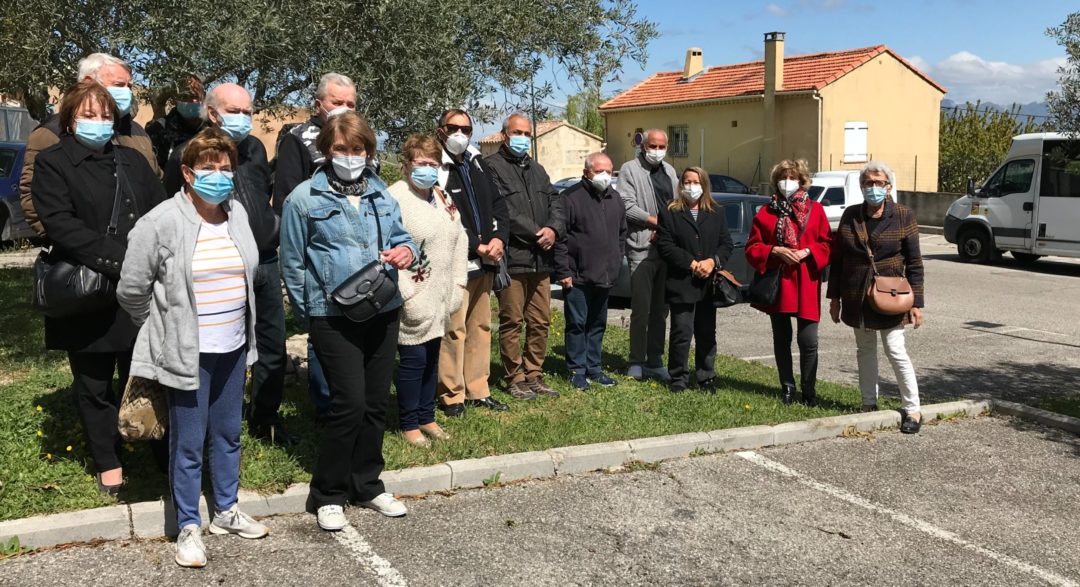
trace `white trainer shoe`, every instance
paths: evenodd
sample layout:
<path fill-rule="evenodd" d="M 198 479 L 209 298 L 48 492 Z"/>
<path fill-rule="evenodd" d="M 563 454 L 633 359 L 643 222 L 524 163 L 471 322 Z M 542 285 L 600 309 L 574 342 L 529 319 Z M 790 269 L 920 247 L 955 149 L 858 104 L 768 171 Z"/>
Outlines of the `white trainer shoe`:
<path fill-rule="evenodd" d="M 317 522 L 320 528 L 327 531 L 338 531 L 344 528 L 348 523 L 343 511 L 343 507 L 339 505 L 328 505 L 317 508 Z"/>
<path fill-rule="evenodd" d="M 400 517 L 407 514 L 407 508 L 404 503 L 397 499 L 390 493 L 382 493 L 370 501 L 360 502 L 360 506 L 372 509 L 388 517 Z"/>
<path fill-rule="evenodd" d="M 193 524 L 189 524 L 182 529 L 177 539 L 175 561 L 180 566 L 190 568 L 201 568 L 205 566 L 207 561 L 205 547 L 201 539 L 201 530 L 200 526 Z"/>
<path fill-rule="evenodd" d="M 268 528 L 239 510 L 238 504 L 234 504 L 228 511 L 217 512 L 209 526 L 209 531 L 213 534 L 235 534 L 247 539 L 256 539 L 266 537 L 269 533 Z"/>

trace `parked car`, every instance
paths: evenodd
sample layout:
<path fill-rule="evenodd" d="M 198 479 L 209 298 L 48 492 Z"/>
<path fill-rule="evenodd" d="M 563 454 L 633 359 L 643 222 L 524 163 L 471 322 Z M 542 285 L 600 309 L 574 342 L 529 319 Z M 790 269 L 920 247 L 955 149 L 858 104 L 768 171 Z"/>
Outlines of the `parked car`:
<path fill-rule="evenodd" d="M 752 189 L 740 181 L 730 176 L 719 174 L 709 174 L 710 185 L 714 193 L 743 194 L 750 194 L 754 193 Z"/>
<path fill-rule="evenodd" d="M 822 205 L 830 224 L 831 230 L 836 230 L 846 207 L 858 204 L 863 201 L 862 191 L 859 185 L 859 171 L 823 171 L 811 175 L 811 186 L 808 193 L 811 198 Z M 895 187 L 895 177 L 892 182 Z"/>
<path fill-rule="evenodd" d="M 0 241 L 34 237 L 36 233 L 25 223 L 19 199 L 19 183 L 25 152 L 25 143 L 36 123 L 24 108 L 10 107 L 0 107 L 0 204 Z"/>

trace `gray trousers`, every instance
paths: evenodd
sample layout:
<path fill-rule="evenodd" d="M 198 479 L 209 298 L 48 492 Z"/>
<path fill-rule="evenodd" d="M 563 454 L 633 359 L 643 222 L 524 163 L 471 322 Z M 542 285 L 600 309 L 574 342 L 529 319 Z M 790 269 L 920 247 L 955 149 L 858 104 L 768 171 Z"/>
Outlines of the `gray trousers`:
<path fill-rule="evenodd" d="M 630 280 L 631 296 L 630 351 L 629 364 L 643 364 L 648 367 L 662 367 L 666 333 L 666 323 L 668 310 L 665 300 L 666 263 L 660 258 L 654 246 L 647 251 L 630 251 L 627 256 L 631 276 Z"/>

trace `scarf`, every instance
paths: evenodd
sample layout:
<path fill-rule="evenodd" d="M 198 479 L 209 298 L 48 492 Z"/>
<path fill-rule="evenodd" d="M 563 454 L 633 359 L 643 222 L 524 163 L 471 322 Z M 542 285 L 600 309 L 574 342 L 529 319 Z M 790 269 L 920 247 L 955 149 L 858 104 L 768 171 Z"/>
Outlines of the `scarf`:
<path fill-rule="evenodd" d="M 327 165 L 326 174 L 328 183 L 333 190 L 345 196 L 362 196 L 367 190 L 367 169 L 358 180 L 350 182 L 338 178 L 332 167 Z"/>
<path fill-rule="evenodd" d="M 808 220 L 808 214 L 810 209 L 808 195 L 805 191 L 800 189 L 789 199 L 779 195 L 774 195 L 773 199 L 769 206 L 778 216 L 775 238 L 777 243 L 790 248 L 797 248 L 800 230 L 805 227 Z M 790 218 L 795 222 L 789 222 Z"/>

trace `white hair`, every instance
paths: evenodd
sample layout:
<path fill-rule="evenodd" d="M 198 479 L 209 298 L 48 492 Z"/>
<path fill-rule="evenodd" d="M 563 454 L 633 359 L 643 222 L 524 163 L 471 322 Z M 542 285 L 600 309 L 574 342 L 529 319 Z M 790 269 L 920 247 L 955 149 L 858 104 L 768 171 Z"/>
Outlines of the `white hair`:
<path fill-rule="evenodd" d="M 610 157 L 606 154 L 602 152 L 595 152 L 586 156 L 584 163 L 584 169 L 587 171 L 592 171 L 594 167 L 596 162 L 601 159 L 607 159 L 610 163 Z"/>
<path fill-rule="evenodd" d="M 895 175 L 892 169 L 887 164 L 882 161 L 876 160 L 872 160 L 867 162 L 860 172 L 859 177 L 860 184 L 871 173 L 884 173 L 888 179 L 889 184 L 895 186 Z"/>
<path fill-rule="evenodd" d="M 88 77 L 99 82 L 97 74 L 104 65 L 117 65 L 123 67 L 130 75 L 131 71 L 131 67 L 123 60 L 105 53 L 93 53 L 80 60 L 78 66 L 78 80 L 82 80 Z"/>
<path fill-rule="evenodd" d="M 643 139 L 641 143 L 640 148 L 643 152 L 645 150 L 645 146 L 648 141 L 650 136 L 654 134 L 659 134 L 663 136 L 666 143 L 669 139 L 667 133 L 665 130 L 658 128 L 651 128 L 646 130 L 645 130 L 642 136 Z"/>
<path fill-rule="evenodd" d="M 356 87 L 352 79 L 342 74 L 332 72 L 323 75 L 320 79 L 315 95 L 316 99 L 323 99 L 327 94 L 327 89 L 328 85 L 332 84 L 349 88 L 355 92 Z"/>

